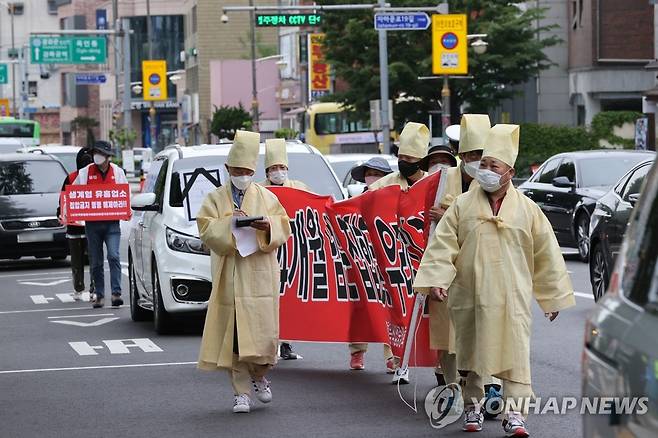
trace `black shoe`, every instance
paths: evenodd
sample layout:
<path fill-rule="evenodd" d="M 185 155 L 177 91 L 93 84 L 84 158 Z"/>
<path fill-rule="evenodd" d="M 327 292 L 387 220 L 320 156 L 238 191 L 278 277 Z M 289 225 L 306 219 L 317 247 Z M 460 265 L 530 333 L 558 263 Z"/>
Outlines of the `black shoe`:
<path fill-rule="evenodd" d="M 295 360 L 299 357 L 297 355 L 293 350 L 291 344 L 286 342 L 282 342 L 280 348 L 280 356 L 282 360 Z"/>
<path fill-rule="evenodd" d="M 122 299 L 120 294 L 112 294 L 112 300 L 111 298 L 112 306 L 114 307 L 118 307 L 124 304 L 123 299 Z"/>
<path fill-rule="evenodd" d="M 103 308 L 104 306 L 104 297 L 99 297 L 97 296 L 93 303 L 92 307 L 95 308 Z"/>

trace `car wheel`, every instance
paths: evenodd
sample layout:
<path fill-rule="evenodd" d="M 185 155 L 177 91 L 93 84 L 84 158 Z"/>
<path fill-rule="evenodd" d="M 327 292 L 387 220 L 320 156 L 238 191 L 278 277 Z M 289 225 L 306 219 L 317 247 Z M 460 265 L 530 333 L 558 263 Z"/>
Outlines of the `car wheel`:
<path fill-rule="evenodd" d="M 595 302 L 597 302 L 605 293 L 609 284 L 609 275 L 604 253 L 601 244 L 597 244 L 592 250 L 590 264 L 590 278 Z"/>
<path fill-rule="evenodd" d="M 152 273 L 153 279 L 153 315 L 155 331 L 159 334 L 167 334 L 171 332 L 171 315 L 166 310 L 162 301 L 161 289 L 160 284 L 158 271 L 156 263 L 154 259 L 153 264 Z"/>
<path fill-rule="evenodd" d="M 580 214 L 577 219 L 576 224 L 576 237 L 579 257 L 581 261 L 588 262 L 589 258 L 590 243 L 589 236 L 589 217 L 585 214 Z"/>
<path fill-rule="evenodd" d="M 134 269 L 134 264 L 131 256 L 129 253 L 129 264 L 128 268 L 129 274 L 129 286 L 130 308 L 131 319 L 136 322 L 151 320 L 152 314 L 145 309 L 139 306 L 138 302 L 139 300 L 139 293 L 137 289 L 136 279 Z"/>

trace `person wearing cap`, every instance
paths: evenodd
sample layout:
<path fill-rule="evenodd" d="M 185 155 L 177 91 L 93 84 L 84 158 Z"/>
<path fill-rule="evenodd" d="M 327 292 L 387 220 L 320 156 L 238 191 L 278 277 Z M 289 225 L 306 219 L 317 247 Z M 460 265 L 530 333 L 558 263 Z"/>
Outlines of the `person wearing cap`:
<path fill-rule="evenodd" d="M 264 404 L 273 400 L 270 385 L 264 375 L 276 363 L 279 338 L 279 301 L 280 269 L 277 259 L 277 249 L 286 242 L 291 234 L 291 228 L 286 211 L 272 192 L 253 182 L 259 154 L 260 134 L 251 132 L 237 131 L 226 162 L 226 168 L 231 181 L 207 195 L 197 215 L 197 224 L 202 242 L 211 250 L 212 292 L 209 300 L 198 363 L 200 370 L 228 370 L 234 393 L 233 413 L 250 412 L 252 387 L 257 398 Z M 242 254 L 238 249 L 238 239 L 246 236 L 256 242 L 256 248 Z M 257 218 L 246 227 L 237 228 L 237 219 L 246 216 Z"/>
<path fill-rule="evenodd" d="M 446 169 L 446 180 L 445 191 L 442 198 L 437 205 L 431 207 L 428 216 L 433 223 L 437 224 L 457 197 L 466 192 L 473 186 L 478 184 L 474 181 L 474 166 L 479 167 L 484 142 L 490 129 L 490 123 L 488 115 L 473 114 L 464 114 L 459 125 L 452 125 L 447 129 L 447 133 L 452 142 L 456 138 L 459 142 L 459 155 L 461 159 L 460 166 Z M 454 354 L 454 332 L 446 303 L 431 301 L 429 305 L 430 317 L 430 348 L 439 351 L 439 362 L 435 370 L 435 375 L 439 386 L 451 383 L 456 383 L 458 379 L 457 373 L 456 358 Z M 432 149 L 420 167 L 429 168 L 429 160 L 432 156 Z M 448 148 L 443 145 L 442 150 L 447 162 Z M 498 383 L 488 379 L 487 383 Z"/>
<path fill-rule="evenodd" d="M 552 322 L 563 309 L 575 305 L 573 289 L 561 252 L 550 223 L 537 205 L 518 191 L 511 182 L 519 144 L 519 125 L 498 124 L 492 128 L 486 138 L 480 168 L 475 175 L 479 185 L 455 200 L 439 223 L 424 254 L 414 282 L 414 290 L 440 302 L 447 301 L 454 328 L 458 369 L 468 370 L 464 395 L 466 410 L 463 428 L 466 432 L 482 430 L 483 414 L 477 401 L 483 399 L 481 376 L 492 375 L 502 379 L 505 402 L 504 433 L 508 436 L 523 437 L 529 435 L 525 418 L 529 410 L 528 402 L 532 396 L 530 363 L 531 303 L 533 297 Z"/>
<path fill-rule="evenodd" d="M 394 185 L 399 185 L 402 190 L 406 190 L 426 175 L 419 167 L 419 162 L 427 155 L 427 151 L 430 139 L 429 129 L 423 124 L 412 122 L 408 122 L 400 135 L 398 157 L 398 171 L 392 173 L 382 178 L 371 185 L 369 189 L 374 190 L 384 187 Z"/>
<path fill-rule="evenodd" d="M 103 244 L 107 250 L 107 259 L 110 270 L 111 300 L 112 306 L 117 307 L 123 304 L 121 285 L 122 278 L 120 256 L 120 247 L 121 231 L 119 221 L 86 221 L 85 226 L 85 233 L 87 238 L 88 250 L 90 257 L 91 269 L 95 290 L 95 299 L 92 304 L 93 308 L 104 308 L 105 282 L 104 284 L 104 256 Z M 128 183 L 125 173 L 120 167 L 109 161 L 115 155 L 111 144 L 106 141 L 96 141 L 93 146 L 93 163 L 79 170 L 77 177 L 73 184 L 78 185 L 124 184 Z"/>
<path fill-rule="evenodd" d="M 288 178 L 288 159 L 285 139 L 278 138 L 274 139 L 267 139 L 265 143 L 265 166 L 266 180 L 259 184 L 263 186 L 277 186 L 288 187 L 308 191 L 310 192 L 310 188 L 303 182 L 296 180 L 292 180 Z M 294 360 L 299 357 L 294 351 L 290 342 L 282 341 L 279 350 L 279 356 L 284 360 Z"/>
<path fill-rule="evenodd" d="M 85 225 L 83 221 L 82 223 L 71 223 L 67 224 L 66 238 L 69 244 L 72 276 L 74 289 L 73 296 L 74 300 L 79 301 L 85 288 L 84 273 L 85 259 L 85 253 L 88 253 L 87 248 L 87 242 L 85 234 Z M 61 191 L 64 192 L 67 186 L 73 184 L 77 177 L 80 169 L 84 168 L 93 162 L 92 153 L 91 148 L 80 148 L 76 156 L 76 170 L 67 175 L 63 183 Z M 90 285 L 89 289 L 90 297 L 94 295 L 93 275 L 90 275 Z M 61 203 L 57 209 L 57 215 L 62 221 L 61 214 Z"/>
<path fill-rule="evenodd" d="M 289 179 L 288 174 L 289 170 L 285 139 L 276 138 L 278 139 L 268 139 L 265 143 L 265 164 L 266 180 L 260 184 L 264 186 L 281 186 L 294 188 L 309 191 L 311 190 L 306 184 L 301 181 Z"/>
<path fill-rule="evenodd" d="M 420 169 L 420 161 L 426 156 L 430 138 L 429 129 L 423 124 L 410 122 L 405 125 L 400 136 L 398 158 L 398 171 L 388 174 L 370 185 L 368 190 L 376 190 L 384 187 L 398 185 L 403 190 L 408 190 L 413 184 L 426 176 L 425 172 Z M 368 343 L 359 343 L 350 345 L 350 351 L 351 355 L 350 368 L 354 370 L 364 370 L 364 355 L 367 349 Z M 389 344 L 384 344 L 384 354 L 386 363 L 387 373 L 392 374 L 399 368 L 400 358 L 394 356 Z M 402 383 L 409 383 L 405 378 L 400 377 Z"/>
<path fill-rule="evenodd" d="M 354 167 L 351 171 L 351 175 L 354 180 L 365 184 L 364 192 L 368 190 L 372 184 L 389 174 L 394 173 L 387 160 L 381 157 L 376 156 L 371 158 L 361 165 Z"/>

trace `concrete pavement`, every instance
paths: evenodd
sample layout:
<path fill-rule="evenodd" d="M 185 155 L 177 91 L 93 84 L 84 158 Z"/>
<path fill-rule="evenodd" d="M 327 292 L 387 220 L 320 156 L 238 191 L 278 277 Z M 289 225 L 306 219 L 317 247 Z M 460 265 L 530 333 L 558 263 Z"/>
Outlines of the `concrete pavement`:
<path fill-rule="evenodd" d="M 380 346 L 372 346 L 366 357 L 366 371 L 348 371 L 348 350 L 345 344 L 294 343 L 295 348 L 304 356 L 304 360 L 280 362 L 271 374 L 274 402 L 266 407 L 257 403 L 250 415 L 236 415 L 231 412 L 232 393 L 226 374 L 197 371 L 194 364 L 199 350 L 201 327 L 199 322 L 187 322 L 182 333 L 172 336 L 156 336 L 150 322 L 132 323 L 127 307 L 92 310 L 88 303 L 70 302 L 71 283 L 68 266 L 64 263 L 18 261 L 0 264 L 0 281 L 3 301 L 0 307 L 0 437 L 113 437 L 136 436 L 180 437 L 205 436 L 322 436 L 330 437 L 373 436 L 462 436 L 459 422 L 439 431 L 432 429 L 423 411 L 423 398 L 434 384 L 432 369 L 414 369 L 419 412 L 415 413 L 402 403 L 385 370 Z M 580 392 L 580 363 L 585 317 L 593 307 L 585 263 L 569 261 L 568 266 L 578 293 L 577 307 L 561 314 L 554 323 L 549 323 L 535 304 L 532 346 L 533 385 L 537 396 L 578 396 Z M 559 416 L 550 414 L 531 417 L 529 427 L 534 436 L 581 436 L 581 420 L 578 414 Z M 499 421 L 487 421 L 480 437 L 501 437 L 503 432 Z M 414 381 L 401 389 L 408 401 L 413 401 Z"/>

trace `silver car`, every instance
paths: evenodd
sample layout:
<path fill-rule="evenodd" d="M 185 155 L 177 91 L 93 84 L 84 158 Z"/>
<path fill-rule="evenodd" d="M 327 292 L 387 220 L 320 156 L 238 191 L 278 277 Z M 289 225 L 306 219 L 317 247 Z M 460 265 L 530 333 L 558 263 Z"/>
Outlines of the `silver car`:
<path fill-rule="evenodd" d="M 587 322 L 582 368 L 583 372 L 583 396 L 589 399 L 611 397 L 615 399 L 610 412 L 583 415 L 584 437 L 658 437 L 658 167 L 654 164 L 646 178 L 640 199 L 633 213 L 611 277 L 607 293 L 600 299 L 597 307 Z M 629 408 L 635 401 L 635 409 Z"/>

